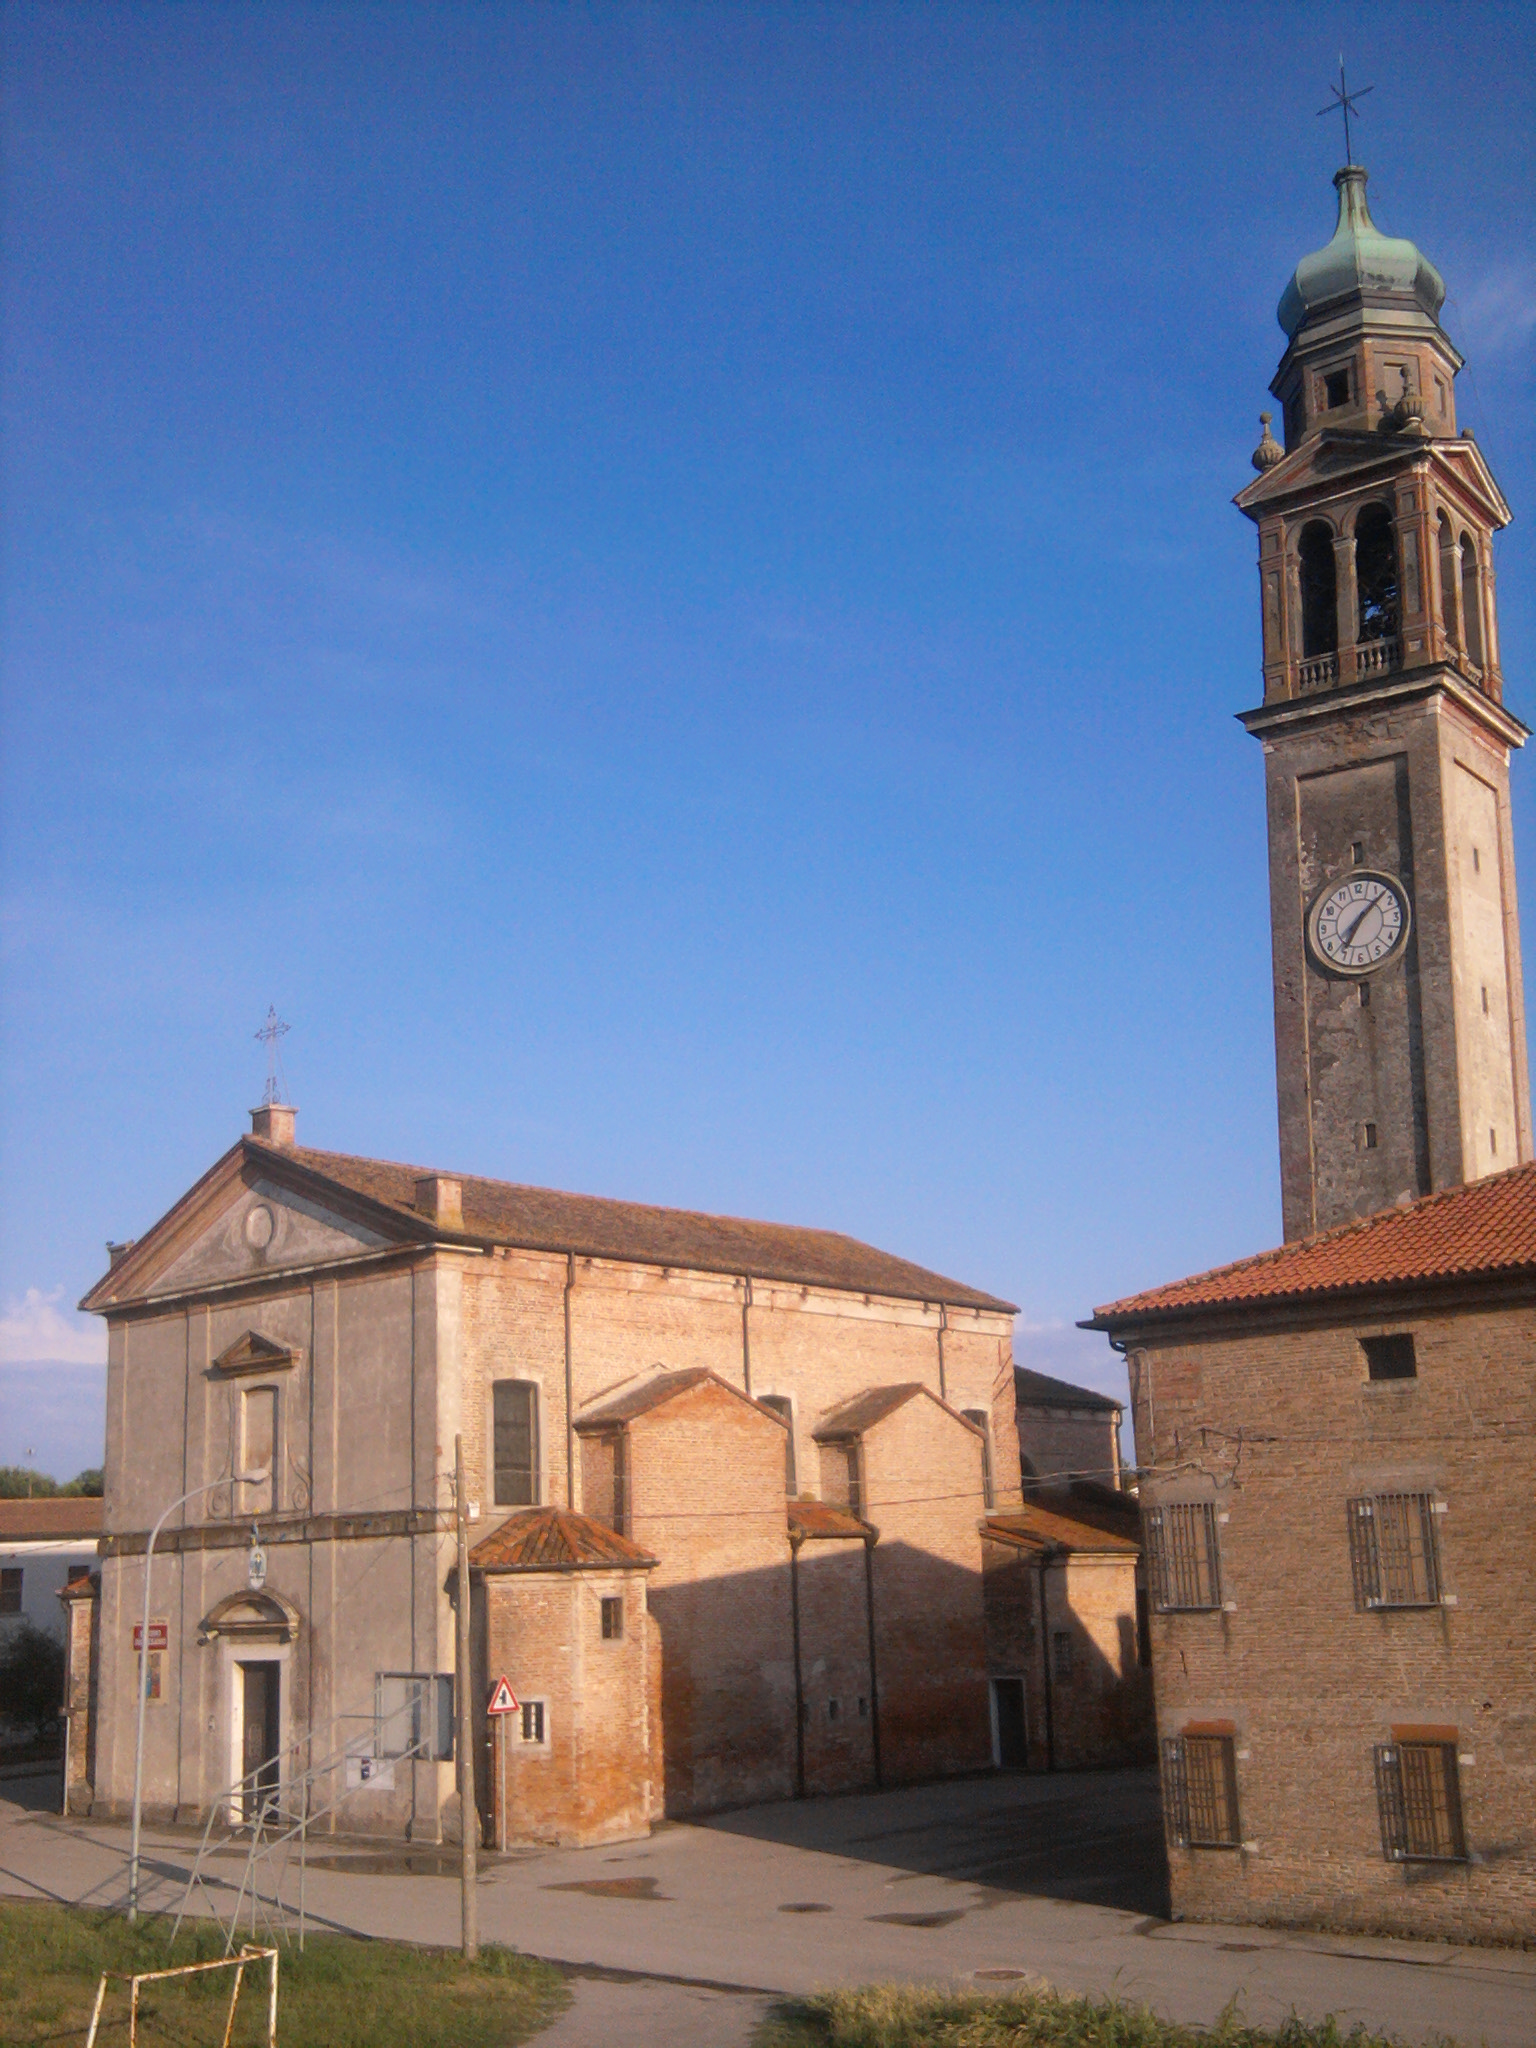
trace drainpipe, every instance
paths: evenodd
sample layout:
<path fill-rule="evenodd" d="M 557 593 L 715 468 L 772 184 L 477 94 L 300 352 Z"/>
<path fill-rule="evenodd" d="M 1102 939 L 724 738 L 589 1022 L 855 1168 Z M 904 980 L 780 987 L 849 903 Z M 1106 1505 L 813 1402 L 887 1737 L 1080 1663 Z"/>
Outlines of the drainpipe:
<path fill-rule="evenodd" d="M 1048 1548 L 1041 1553 L 1039 1575 L 1044 1707 L 1048 1771 L 1054 1772 L 1056 1768 L 1054 1736 L 1053 1689 L 1051 1666 L 1051 1646 L 1048 1609 L 1046 1571 L 1054 1553 Z"/>
<path fill-rule="evenodd" d="M 568 1251 L 566 1280 L 564 1292 L 564 1368 L 567 1487 L 567 1506 L 574 1512 L 574 1430 L 573 1407 L 572 1318 L 572 1293 L 575 1282 L 574 1251 Z"/>
<path fill-rule="evenodd" d="M 942 1301 L 939 1305 L 939 1320 L 937 1336 L 937 1344 L 940 1398 L 947 1403 L 946 1366 L 944 1339 L 947 1328 L 947 1307 Z"/>
<path fill-rule="evenodd" d="M 803 1537 L 792 1531 L 789 1538 L 791 1550 L 791 1593 L 795 1695 L 796 1770 L 796 1796 L 803 1799 L 805 1795 L 805 1726 L 798 1576 L 798 1556 Z"/>
<path fill-rule="evenodd" d="M 752 1394 L 749 1312 L 753 1304 L 751 1275 L 743 1275 L 744 1293 L 742 1311 L 742 1337 L 744 1390 L 750 1399 Z"/>
<path fill-rule="evenodd" d="M 883 1789 L 883 1774 L 880 1732 L 873 1563 L 873 1551 L 879 1532 L 871 1527 L 865 1538 L 865 1578 L 872 1745 L 876 1789 Z"/>

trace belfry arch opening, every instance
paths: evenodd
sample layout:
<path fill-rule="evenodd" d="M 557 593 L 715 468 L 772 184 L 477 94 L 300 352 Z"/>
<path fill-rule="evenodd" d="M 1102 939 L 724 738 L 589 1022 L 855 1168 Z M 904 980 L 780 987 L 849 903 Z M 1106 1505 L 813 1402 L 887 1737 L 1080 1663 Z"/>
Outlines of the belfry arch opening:
<path fill-rule="evenodd" d="M 1438 517 L 1438 539 L 1442 620 L 1447 639 L 1453 645 L 1460 645 L 1459 580 L 1459 562 L 1453 530 L 1448 516 L 1443 510 Z"/>
<path fill-rule="evenodd" d="M 1400 604 L 1396 541 L 1391 513 L 1384 504 L 1369 504 L 1360 513 L 1355 528 L 1358 605 L 1358 637 L 1361 643 L 1395 637 L 1399 631 Z"/>
<path fill-rule="evenodd" d="M 1463 535 L 1459 549 L 1461 594 L 1465 651 L 1470 661 L 1481 668 L 1483 662 L 1478 564 L 1476 546 L 1470 535 Z"/>
<path fill-rule="evenodd" d="M 1299 544 L 1299 556 L 1303 657 L 1309 659 L 1337 652 L 1338 640 L 1336 563 L 1332 530 L 1324 521 L 1314 521 L 1303 530 Z"/>

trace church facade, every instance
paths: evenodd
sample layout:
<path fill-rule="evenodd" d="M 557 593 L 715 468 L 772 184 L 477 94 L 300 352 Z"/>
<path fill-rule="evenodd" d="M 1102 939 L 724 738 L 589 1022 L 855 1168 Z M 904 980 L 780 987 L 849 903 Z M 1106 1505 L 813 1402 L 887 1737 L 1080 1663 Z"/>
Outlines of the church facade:
<path fill-rule="evenodd" d="M 147 1532 L 172 1502 L 153 1560 L 145 1769 L 147 1806 L 182 1816 L 233 1810 L 332 1758 L 334 1780 L 306 1794 L 339 1830 L 432 1840 L 455 1835 L 453 1459 L 462 1438 L 469 1494 L 476 1795 L 486 1841 L 598 1841 L 642 1833 L 658 1816 L 1053 1759 L 1044 1724 L 1049 1643 L 1080 1677 L 1051 1696 L 1061 1754 L 1145 1740 L 1146 1705 L 1135 1636 L 1135 1547 L 1072 1512 L 1048 1532 L 1022 1526 L 1009 1303 L 838 1235 L 462 1178 L 298 1146 L 292 1110 L 273 1105 L 169 1214 L 115 1259 L 84 1303 L 109 1324 L 108 1423 L 91 1771 L 75 1803 L 120 1812 L 130 1798 Z M 1025 1615 L 987 1598 L 999 1559 L 1032 1561 L 1037 1601 Z M 504 1678 L 515 1712 L 483 1712 Z"/>
<path fill-rule="evenodd" d="M 1284 1248 L 1101 1307 L 1093 1319 L 1128 1357 L 1141 1488 L 1171 1899 L 1177 1915 L 1526 1942 L 1536 1933 L 1536 1645 L 1528 1598 L 1536 1563 L 1528 1513 L 1536 1476 L 1536 1199 L 1509 797 L 1509 757 L 1528 731 L 1504 706 L 1490 539 L 1510 515 L 1475 440 L 1455 426 L 1457 353 L 1438 322 L 1445 286 L 1415 246 L 1374 228 L 1361 167 L 1341 170 L 1336 235 L 1299 265 L 1278 309 L 1288 343 L 1272 388 L 1284 411 L 1284 446 L 1265 428 L 1239 506 L 1258 526 L 1265 698 L 1243 721 L 1266 751 Z"/>

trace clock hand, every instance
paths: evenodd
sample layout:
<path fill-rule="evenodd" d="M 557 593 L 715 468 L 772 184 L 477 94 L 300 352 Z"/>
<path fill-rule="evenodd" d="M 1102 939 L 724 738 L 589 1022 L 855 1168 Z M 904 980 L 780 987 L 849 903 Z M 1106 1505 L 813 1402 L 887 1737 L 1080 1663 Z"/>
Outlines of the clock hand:
<path fill-rule="evenodd" d="M 1342 935 L 1342 943 L 1346 946 L 1352 944 L 1355 934 L 1371 910 L 1376 907 L 1376 899 L 1371 899 L 1366 902 L 1350 926 L 1348 932 Z"/>

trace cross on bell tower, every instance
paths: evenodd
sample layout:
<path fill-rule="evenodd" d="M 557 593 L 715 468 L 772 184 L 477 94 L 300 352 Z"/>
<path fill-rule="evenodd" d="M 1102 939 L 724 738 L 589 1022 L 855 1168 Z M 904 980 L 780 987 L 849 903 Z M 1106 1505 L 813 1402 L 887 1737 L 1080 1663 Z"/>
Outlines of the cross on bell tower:
<path fill-rule="evenodd" d="M 1511 515 L 1475 440 L 1456 428 L 1454 381 L 1463 361 L 1438 321 L 1446 287 L 1413 243 L 1381 234 L 1370 217 L 1364 168 L 1349 162 L 1335 175 L 1339 219 L 1331 242 L 1299 263 L 1277 309 L 1287 345 L 1270 388 L 1283 411 L 1283 446 L 1265 424 L 1253 461 L 1259 475 L 1235 500 L 1258 529 L 1264 699 L 1242 722 L 1265 747 L 1283 1212 L 1287 1240 L 1531 1159 L 1532 1135 L 1509 792 L 1509 758 L 1529 732 L 1503 705 L 1491 539 Z M 1342 66 L 1333 107 L 1352 110 Z"/>

